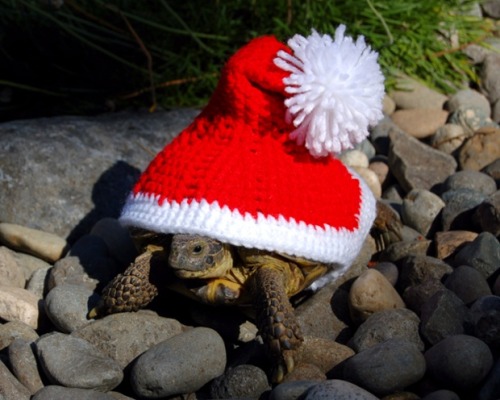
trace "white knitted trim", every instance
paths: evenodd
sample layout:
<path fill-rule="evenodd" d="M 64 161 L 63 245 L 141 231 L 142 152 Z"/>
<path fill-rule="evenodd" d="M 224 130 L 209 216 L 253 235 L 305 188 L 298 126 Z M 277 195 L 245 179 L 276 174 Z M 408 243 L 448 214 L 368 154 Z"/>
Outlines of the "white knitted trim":
<path fill-rule="evenodd" d="M 183 200 L 181 203 L 165 201 L 160 207 L 157 196 L 142 194 L 130 195 L 122 212 L 120 221 L 123 225 L 139 227 L 161 233 L 185 233 L 209 236 L 221 241 L 236 245 L 286 253 L 322 262 L 339 264 L 342 270 L 350 266 L 358 254 L 375 218 L 375 199 L 363 180 L 353 173 L 360 181 L 362 192 L 362 203 L 360 212 L 358 229 L 350 231 L 344 228 L 338 229 L 308 225 L 303 222 L 298 223 L 293 219 L 287 220 L 283 217 L 275 218 L 261 214 L 255 219 L 249 214 L 242 215 L 237 209 L 232 211 L 226 206 L 221 207 L 216 201 L 210 204 L 204 200 L 200 202 Z"/>

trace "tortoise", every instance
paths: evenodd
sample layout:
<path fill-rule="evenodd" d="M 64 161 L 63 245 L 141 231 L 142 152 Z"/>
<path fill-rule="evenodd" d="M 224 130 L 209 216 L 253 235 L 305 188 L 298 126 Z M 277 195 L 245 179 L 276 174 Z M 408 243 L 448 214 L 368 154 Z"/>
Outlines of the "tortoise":
<path fill-rule="evenodd" d="M 99 305 L 88 314 L 92 318 L 119 312 L 136 311 L 148 305 L 164 286 L 196 300 L 212 305 L 252 305 L 255 311 L 258 330 L 269 351 L 273 366 L 272 380 L 279 383 L 286 374 L 293 370 L 303 338 L 289 298 L 299 293 L 333 269 L 329 265 L 281 253 L 235 246 L 204 236 L 185 234 L 166 235 L 134 228 L 132 234 L 140 253 L 133 263 L 121 274 L 117 275 L 104 289 Z M 400 240 L 400 222 L 384 203 L 378 201 L 377 215 L 372 232 L 376 239 L 378 249 L 389 242 L 391 234 Z"/>

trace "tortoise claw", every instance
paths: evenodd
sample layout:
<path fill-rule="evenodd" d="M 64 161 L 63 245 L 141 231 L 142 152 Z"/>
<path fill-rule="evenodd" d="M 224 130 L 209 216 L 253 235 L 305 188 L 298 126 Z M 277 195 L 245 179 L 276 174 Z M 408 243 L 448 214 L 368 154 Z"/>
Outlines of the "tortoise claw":
<path fill-rule="evenodd" d="M 377 213 L 371 232 L 375 240 L 377 251 L 381 251 L 388 247 L 392 243 L 402 240 L 402 224 L 396 211 L 389 205 L 381 201 L 377 201 Z"/>

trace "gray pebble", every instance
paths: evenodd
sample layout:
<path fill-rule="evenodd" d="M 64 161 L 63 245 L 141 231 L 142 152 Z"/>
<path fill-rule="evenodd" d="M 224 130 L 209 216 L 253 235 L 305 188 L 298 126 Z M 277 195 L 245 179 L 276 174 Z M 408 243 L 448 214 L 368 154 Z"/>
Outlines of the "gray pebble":
<path fill-rule="evenodd" d="M 14 253 L 6 247 L 2 246 L 0 248 L 0 280 L 1 284 L 7 286 L 11 286 L 20 288 L 24 288 L 26 280 L 23 272 L 12 253 Z"/>
<path fill-rule="evenodd" d="M 455 111 L 450 114 L 448 121 L 450 123 L 460 125 L 463 127 L 465 132 L 470 136 L 472 136 L 474 132 L 483 127 L 494 126 L 494 122 L 490 119 L 490 113 L 486 113 L 484 109 L 478 107 L 468 106 L 459 106 Z"/>
<path fill-rule="evenodd" d="M 365 350 L 389 339 L 397 338 L 404 339 L 416 345 L 419 350 L 424 351 L 424 344 L 419 335 L 419 325 L 420 321 L 417 315 L 409 309 L 393 309 L 391 310 L 384 310 L 376 313 L 371 316 L 362 324 L 357 329 L 350 343 L 351 347 L 357 352 Z"/>
<path fill-rule="evenodd" d="M 500 157 L 483 168 L 483 169 L 480 171 L 485 173 L 496 181 L 497 185 L 497 187 L 499 187 L 500 181 Z"/>
<path fill-rule="evenodd" d="M 397 285 L 403 290 L 410 286 L 422 283 L 430 279 L 435 279 L 440 280 L 446 275 L 451 273 L 454 269 L 452 267 L 443 261 L 434 257 L 419 255 L 415 256 L 409 256 L 400 261 L 400 277 Z"/>
<path fill-rule="evenodd" d="M 470 189 L 488 196 L 495 192 L 497 188 L 495 180 L 487 174 L 478 171 L 468 170 L 464 170 L 456 172 L 448 177 L 443 184 L 443 191 L 463 189 Z"/>
<path fill-rule="evenodd" d="M 45 270 L 51 267 L 52 265 L 45 261 L 41 259 L 31 255 L 12 251 L 12 254 L 16 260 L 18 264 L 24 272 L 26 280 L 30 279 L 33 274 L 34 273 L 41 269 Z"/>
<path fill-rule="evenodd" d="M 472 389 L 484 379 L 493 365 L 493 357 L 487 345 L 480 340 L 474 337 L 466 335 L 455 335 L 445 338 L 425 352 L 425 359 L 427 363 L 427 370 L 431 377 L 442 384 L 447 388 L 454 390 L 468 390 Z"/>
<path fill-rule="evenodd" d="M 421 315 L 421 326 L 420 328 L 421 334 L 430 344 L 435 344 L 447 337 L 452 335 L 464 333 L 465 324 L 468 313 L 468 309 L 460 299 L 450 290 L 445 289 L 436 293 L 422 306 Z"/>
<path fill-rule="evenodd" d="M 6 400 L 30 400 L 30 391 L 16 379 L 16 377 L 12 374 L 4 363 L 0 359 L 0 395 L 3 395 Z"/>
<path fill-rule="evenodd" d="M 116 387 L 123 380 L 123 372 L 119 365 L 113 360 L 105 356 L 95 347 L 85 340 L 56 332 L 42 337 L 36 341 L 36 348 L 39 361 L 47 377 L 52 383 L 64 386 L 101 391 L 107 391 Z"/>
<path fill-rule="evenodd" d="M 418 315 L 421 315 L 423 305 L 436 293 L 446 288 L 439 279 L 428 279 L 421 283 L 416 284 L 408 287 L 404 290 L 403 295 L 403 299 L 407 307 Z"/>
<path fill-rule="evenodd" d="M 199 327 L 175 336 L 154 346 L 139 357 L 134 364 L 131 370 L 130 380 L 134 392 L 139 396 L 154 398 L 159 398 L 177 394 L 190 393 L 199 389 L 211 380 L 223 374 L 226 363 L 226 353 L 223 340 L 216 331 L 208 328 Z"/>
<path fill-rule="evenodd" d="M 443 389 L 444 390 L 439 390 L 426 395 L 421 399 L 424 400 L 460 400 L 459 396 L 455 393 L 451 391 Z"/>
<path fill-rule="evenodd" d="M 395 286 L 398 280 L 399 275 L 399 271 L 397 267 L 394 263 L 390 262 L 379 262 L 373 267 L 377 270 L 382 273 L 387 280 L 394 286 Z"/>
<path fill-rule="evenodd" d="M 425 370 L 425 360 L 423 355 L 415 344 L 402 339 L 389 339 L 365 350 L 348 359 L 343 366 L 343 378 L 378 395 L 388 394 L 398 390 L 401 390 L 417 382 L 424 376 Z"/>
<path fill-rule="evenodd" d="M 482 274 L 474 268 L 464 265 L 456 268 L 453 271 L 446 279 L 444 283 L 447 288 L 455 293 L 467 306 L 479 298 L 483 296 L 491 294 L 491 292 L 488 283 Z"/>
<path fill-rule="evenodd" d="M 482 67 L 481 73 L 482 83 L 482 87 L 491 104 L 493 104 L 499 100 L 500 100 L 500 55 L 494 52 L 490 54 L 487 54 L 484 60 Z"/>
<path fill-rule="evenodd" d="M 211 397 L 215 399 L 258 398 L 266 391 L 270 389 L 266 373 L 261 369 L 253 365 L 243 364 L 229 369 L 222 375 L 213 381 L 210 389 Z"/>
<path fill-rule="evenodd" d="M 21 339 L 17 339 L 8 347 L 8 353 L 9 363 L 12 371 L 19 381 L 33 394 L 43 388 L 43 383 L 39 373 L 37 362 L 31 343 Z"/>
<path fill-rule="evenodd" d="M 90 233 L 103 239 L 111 255 L 118 261 L 121 266 L 125 267 L 134 260 L 137 255 L 137 252 L 133 241 L 127 229 L 122 226 L 115 218 L 103 218 L 94 225 Z"/>
<path fill-rule="evenodd" d="M 491 233 L 496 236 L 500 236 L 500 191 L 496 191 L 483 201 L 477 208 L 475 213 L 475 217 L 479 222 L 482 231 L 486 231 Z"/>
<path fill-rule="evenodd" d="M 430 141 L 431 146 L 445 153 L 452 155 L 463 143 L 467 137 L 466 133 L 461 125 L 448 123 L 438 128 L 435 134 L 431 136 Z"/>
<path fill-rule="evenodd" d="M 445 108 L 451 113 L 455 111 L 461 107 L 465 108 L 470 107 L 475 107 L 482 110 L 485 115 L 491 115 L 491 108 L 490 103 L 484 95 L 477 91 L 470 89 L 465 89 L 458 91 L 451 96 L 447 102 Z"/>
<path fill-rule="evenodd" d="M 303 380 L 301 381 L 297 381 L 285 382 L 278 385 L 271 391 L 270 395 L 269 400 L 296 400 L 309 389 L 319 383 L 316 381 L 307 381 Z"/>
<path fill-rule="evenodd" d="M 473 326 L 474 334 L 477 337 L 487 344 L 492 350 L 496 352 L 500 350 L 500 297 L 498 296 L 489 295 L 479 298 L 470 308 L 470 319 Z"/>
<path fill-rule="evenodd" d="M 434 222 L 445 204 L 441 198 L 435 194 L 425 189 L 414 189 L 407 194 L 403 201 L 401 216 L 404 224 L 409 226 L 416 230 L 424 236 L 427 236 L 433 229 Z"/>
<path fill-rule="evenodd" d="M 404 258 L 409 256 L 426 255 L 432 242 L 429 240 L 412 240 L 410 241 L 402 241 L 393 243 L 388 246 L 384 251 L 382 255 L 382 260 L 386 261 L 397 262 Z"/>
<path fill-rule="evenodd" d="M 96 306 L 99 300 L 99 296 L 95 293 L 84 286 L 68 284 L 62 284 L 52 289 L 47 295 L 45 299 L 45 309 L 48 316 L 53 323 L 61 332 L 70 333 L 75 330 L 82 327 L 90 322 L 87 318 L 87 314 L 92 308 Z"/>
<path fill-rule="evenodd" d="M 455 265 L 467 265 L 479 270 L 487 280 L 488 279 L 493 276 L 500 267 L 500 244 L 494 235 L 488 232 L 483 232 L 478 235 L 474 241 L 464 246 L 455 256 L 453 261 Z"/>
<path fill-rule="evenodd" d="M 75 388 L 70 388 L 61 386 L 53 385 L 48 385 L 36 393 L 32 398 L 32 400 L 69 400 L 67 399 L 76 400 L 115 400 L 115 398 L 109 394 L 98 392 L 94 390 Z"/>
<path fill-rule="evenodd" d="M 177 320 L 161 317 L 150 311 L 140 311 L 133 313 L 121 313 L 109 315 L 103 318 L 74 331 L 72 335 L 86 340 L 91 343 L 104 354 L 113 359 L 123 368 L 127 367 L 135 358 L 153 346 L 182 332 L 182 326 Z"/>
<path fill-rule="evenodd" d="M 29 342 L 37 340 L 39 336 L 37 332 L 33 328 L 26 324 L 20 321 L 12 321 L 0 325 L 0 350 L 8 347 L 14 340 L 19 339 L 23 339 Z"/>
<path fill-rule="evenodd" d="M 41 298 L 43 298 L 48 292 L 48 281 L 49 271 L 53 267 L 47 264 L 47 266 L 39 269 L 34 272 L 30 277 L 27 283 L 26 288 L 28 290 Z"/>
<path fill-rule="evenodd" d="M 306 400 L 378 400 L 378 398 L 364 389 L 352 383 L 342 380 L 334 379 L 318 383 L 310 388 L 301 399 Z"/>
<path fill-rule="evenodd" d="M 442 197 L 446 204 L 442 210 L 441 217 L 442 227 L 444 231 L 453 230 L 464 230 L 475 231 L 476 224 L 472 217 L 474 214 L 475 208 L 486 199 L 486 195 L 470 189 L 455 189 L 444 192 L 441 197 Z"/>

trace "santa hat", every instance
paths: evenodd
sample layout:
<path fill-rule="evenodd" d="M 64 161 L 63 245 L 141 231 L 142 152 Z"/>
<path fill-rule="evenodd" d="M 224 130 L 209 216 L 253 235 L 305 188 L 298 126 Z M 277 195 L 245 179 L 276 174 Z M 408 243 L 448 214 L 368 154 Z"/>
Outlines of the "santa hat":
<path fill-rule="evenodd" d="M 235 245 L 281 252 L 318 261 L 349 266 L 357 255 L 370 229 L 375 216 L 375 200 L 367 185 L 354 173 L 332 155 L 352 146 L 367 137 L 369 126 L 377 123 L 382 117 L 383 76 L 377 63 L 378 55 L 365 44 L 363 36 L 354 41 L 344 35 L 345 27 L 339 25 L 334 38 L 314 32 L 309 37 L 295 36 L 285 46 L 272 36 L 264 36 L 253 40 L 230 58 L 222 72 L 219 83 L 209 103 L 194 121 L 157 155 L 139 179 L 127 200 L 120 219 L 123 224 L 163 233 L 185 233 L 205 235 Z"/>

